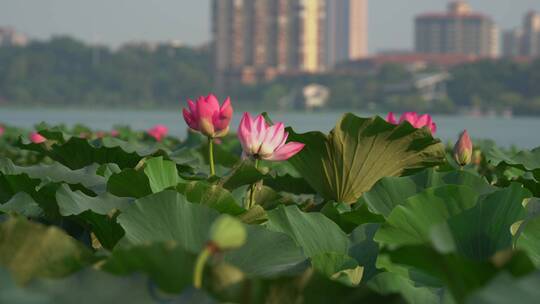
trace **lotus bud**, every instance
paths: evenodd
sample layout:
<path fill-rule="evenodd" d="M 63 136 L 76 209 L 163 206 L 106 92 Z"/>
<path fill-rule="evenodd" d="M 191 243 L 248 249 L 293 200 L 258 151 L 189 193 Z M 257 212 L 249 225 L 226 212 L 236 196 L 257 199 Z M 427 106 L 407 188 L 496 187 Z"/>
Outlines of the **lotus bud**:
<path fill-rule="evenodd" d="M 47 139 L 37 132 L 33 132 L 29 134 L 29 139 L 32 143 L 39 144 L 45 142 Z"/>
<path fill-rule="evenodd" d="M 455 144 L 453 153 L 454 159 L 460 166 L 464 166 L 470 163 L 472 159 L 473 146 L 467 130 L 464 130 L 461 134 L 458 141 Z"/>
<path fill-rule="evenodd" d="M 226 250 L 230 250 L 238 248 L 244 245 L 247 237 L 247 233 L 245 228 L 241 222 L 235 218 L 227 215 L 221 215 L 212 225 L 210 231 L 210 243 L 215 246 L 221 251 Z"/>
<path fill-rule="evenodd" d="M 191 130 L 197 131 L 210 138 L 223 137 L 229 132 L 229 126 L 233 113 L 233 109 L 231 105 L 230 98 L 226 98 L 221 107 L 218 100 L 214 95 L 211 94 L 205 97 L 201 96 L 194 102 L 188 99 L 188 108 L 183 108 L 183 116 L 185 121 Z"/>

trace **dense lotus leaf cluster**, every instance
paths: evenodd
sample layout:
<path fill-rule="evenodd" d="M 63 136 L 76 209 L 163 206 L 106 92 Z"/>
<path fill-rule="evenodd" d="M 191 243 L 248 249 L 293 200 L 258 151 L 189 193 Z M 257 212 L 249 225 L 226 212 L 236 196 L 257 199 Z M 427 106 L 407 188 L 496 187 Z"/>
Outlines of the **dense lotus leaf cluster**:
<path fill-rule="evenodd" d="M 159 137 L 120 126 L 110 133 L 77 126 L 73 128 L 37 126 L 38 134 L 46 140 L 29 141 L 30 131 L 6 127 L 0 139 L 0 303 L 28 303 L 38 298 L 44 302 L 65 303 L 84 302 L 107 303 L 122 299 L 130 303 L 219 303 L 483 303 L 504 302 L 537 303 L 540 278 L 540 149 L 529 151 L 502 150 L 490 142 L 476 141 L 468 165 L 453 161 L 454 143 L 444 146 L 428 128 L 416 128 L 408 122 L 395 124 L 378 117 L 364 118 L 346 113 L 328 135 L 317 131 L 300 134 L 287 127 L 288 139 L 305 145 L 301 151 L 286 161 L 278 162 L 242 158 L 242 146 L 234 133 L 212 141 L 191 130 L 184 141 L 161 132 Z M 214 148 L 215 175 L 209 174 L 209 144 Z M 202 264 L 201 252 L 207 253 Z"/>

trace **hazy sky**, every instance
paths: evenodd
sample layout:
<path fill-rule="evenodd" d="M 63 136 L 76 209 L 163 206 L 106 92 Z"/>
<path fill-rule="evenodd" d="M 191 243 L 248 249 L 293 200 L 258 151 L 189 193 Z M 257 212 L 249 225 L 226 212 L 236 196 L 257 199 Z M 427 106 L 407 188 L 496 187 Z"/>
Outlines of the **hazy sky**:
<path fill-rule="evenodd" d="M 55 34 L 68 34 L 92 42 L 97 42 L 115 45 L 132 40 L 165 40 L 176 39 L 189 44 L 200 44 L 210 39 L 210 17 L 209 0 L 0 0 L 0 26 L 11 26 L 35 38 L 47 38 Z M 413 39 L 413 16 L 421 12 L 445 9 L 447 0 L 371 0 L 369 4 L 369 42 L 371 52 L 382 49 L 411 48 Z M 511 28 L 519 25 L 525 12 L 530 9 L 540 10 L 540 0 L 469 0 L 474 9 L 492 15 L 500 28 Z"/>

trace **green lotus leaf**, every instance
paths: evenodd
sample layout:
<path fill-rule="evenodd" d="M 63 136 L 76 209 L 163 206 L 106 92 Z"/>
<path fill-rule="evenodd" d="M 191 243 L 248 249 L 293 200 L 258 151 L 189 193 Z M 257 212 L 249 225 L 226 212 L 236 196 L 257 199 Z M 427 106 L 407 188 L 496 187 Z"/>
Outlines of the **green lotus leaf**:
<path fill-rule="evenodd" d="M 415 244 L 421 244 L 430 241 L 430 232 L 433 227 L 439 224 L 444 223 L 453 215 L 457 215 L 465 210 L 473 207 L 477 203 L 478 195 L 472 188 L 465 186 L 447 185 L 433 188 L 429 188 L 418 194 L 407 199 L 405 203 L 394 208 L 375 236 L 376 241 L 394 245 Z"/>
<path fill-rule="evenodd" d="M 365 201 L 372 211 L 387 217 L 393 209 L 397 206 L 405 203 L 408 198 L 428 188 L 446 185 L 460 185 L 467 186 L 482 194 L 493 192 L 496 188 L 490 185 L 484 177 L 465 171 L 438 172 L 432 169 L 428 169 L 414 175 L 402 177 L 385 177 L 378 181 L 371 189 L 362 196 L 362 200 Z"/>
<path fill-rule="evenodd" d="M 109 178 L 107 182 L 107 191 L 117 196 L 123 197 L 127 197 L 140 198 L 148 195 L 152 193 L 152 190 L 150 186 L 150 182 L 148 177 L 143 170 L 136 170 L 131 168 L 127 168 L 118 173 L 112 174 Z"/>
<path fill-rule="evenodd" d="M 523 200 L 531 195 L 529 191 L 520 186 L 519 184 L 513 183 L 508 187 L 497 191 L 484 197 L 473 207 L 463 212 L 448 219 L 448 225 L 456 247 L 457 252 L 464 256 L 474 260 L 485 260 L 493 256 L 496 252 L 511 248 L 512 244 L 511 226 L 516 222 L 524 219 L 526 215 L 526 211 L 522 204 Z"/>
<path fill-rule="evenodd" d="M 166 155 L 163 150 L 144 147 L 133 143 L 129 143 L 115 138 L 105 138 L 91 141 L 77 137 L 69 137 L 63 134 L 64 140 L 59 140 L 57 136 L 53 137 L 58 141 L 52 143 L 49 148 L 40 144 L 25 143 L 20 139 L 16 146 L 24 149 L 38 152 L 51 158 L 68 167 L 73 170 L 80 169 L 95 163 L 100 164 L 113 163 L 118 165 L 121 169 L 128 168 L 134 168 L 143 157 L 150 156 Z"/>
<path fill-rule="evenodd" d="M 9 269 L 18 283 L 24 284 L 37 277 L 60 278 L 79 270 L 95 260 L 92 253 L 80 243 L 56 227 L 47 227 L 43 225 L 31 222 L 23 218 L 12 218 L 7 221 L 0 224 L 0 264 Z"/>
<path fill-rule="evenodd" d="M 272 278 L 281 275 L 297 275 L 305 271 L 308 266 L 307 259 L 302 250 L 290 237 L 283 233 L 275 232 L 256 225 L 246 225 L 247 235 L 246 243 L 238 249 L 225 253 L 224 260 L 238 268 L 249 278 Z"/>
<path fill-rule="evenodd" d="M 132 304 L 146 304 L 156 302 L 152 293 L 152 289 L 148 288 L 148 280 L 140 276 L 136 277 L 132 276 L 128 278 L 115 276 L 111 274 L 89 268 L 67 277 L 55 279 L 41 279 L 37 278 L 23 286 L 17 285 L 12 279 L 8 271 L 0 267 L 0 303 L 56 304 L 91 303 L 113 303 L 121 299 Z"/>
<path fill-rule="evenodd" d="M 176 188 L 176 190 L 184 195 L 188 201 L 210 207 L 222 213 L 226 213 L 232 215 L 239 215 L 245 212 L 245 209 L 238 204 L 230 192 L 219 185 L 215 184 L 211 184 L 205 181 L 192 181 L 190 182 L 180 183 Z"/>
<path fill-rule="evenodd" d="M 538 268 L 540 265 L 540 215 L 525 222 L 516 243 L 516 247 L 525 251 Z"/>
<path fill-rule="evenodd" d="M 175 162 L 168 160 L 164 160 L 163 157 L 156 157 L 154 158 L 146 159 L 144 162 L 144 172 L 147 176 L 149 180 L 149 184 L 153 194 L 164 190 L 168 188 L 175 187 L 180 180 L 176 166 Z"/>
<path fill-rule="evenodd" d="M 518 252 L 510 254 L 501 266 L 489 261 L 476 261 L 455 253 L 441 253 L 429 246 L 425 245 L 417 245 L 415 246 L 406 246 L 390 252 L 392 262 L 403 265 L 406 265 L 440 280 L 448 289 L 457 303 L 462 303 L 470 295 L 481 288 L 501 272 L 509 271 L 518 275 L 523 275 L 534 270 L 527 256 Z"/>
<path fill-rule="evenodd" d="M 56 162 L 50 165 L 46 165 L 42 164 L 38 165 L 24 167 L 14 165 L 12 161 L 8 159 L 4 159 L 0 158 L 0 171 L 6 175 L 15 175 L 26 174 L 32 179 L 39 179 L 43 183 L 58 183 L 62 182 L 77 186 L 79 184 L 97 193 L 104 193 L 106 181 L 104 177 L 100 176 L 96 173 L 99 167 L 98 165 L 92 164 L 86 167 L 76 170 L 72 170 L 67 167 Z"/>
<path fill-rule="evenodd" d="M 399 294 L 405 299 L 407 303 L 442 303 L 440 293 L 441 288 L 434 288 L 420 285 L 407 277 L 391 272 L 381 272 L 368 282 L 367 285 L 378 294 L 386 295 Z"/>
<path fill-rule="evenodd" d="M 219 214 L 215 211 L 199 204 L 189 203 L 186 198 L 176 191 L 166 190 L 137 200 L 129 207 L 118 216 L 117 220 L 124 229 L 126 233 L 125 237 L 127 244 L 138 245 L 145 244 L 151 242 L 160 242 L 175 241 L 183 248 L 193 253 L 199 253 L 208 241 L 210 227 Z"/>
<path fill-rule="evenodd" d="M 496 166 L 504 163 L 509 166 L 515 167 L 527 171 L 535 171 L 540 170 L 540 146 L 532 150 L 526 150 L 520 151 L 516 153 L 508 153 L 503 151 L 496 147 L 494 147 L 486 153 L 486 157 L 489 162 Z"/>
<path fill-rule="evenodd" d="M 43 211 L 41 208 L 28 193 L 24 192 L 18 192 L 7 202 L 3 204 L 0 204 L 0 212 L 9 213 L 15 213 L 26 217 L 33 218 L 37 218 L 43 215 Z"/>
<path fill-rule="evenodd" d="M 270 230 L 277 231 L 285 233 L 295 240 L 298 245 L 303 248 L 304 252 L 308 257 L 312 257 L 318 254 L 331 252 L 347 254 L 350 242 L 347 236 L 339 227 L 339 226 L 320 213 L 306 213 L 299 210 L 298 207 L 294 206 L 281 206 L 268 212 L 268 221 L 267 225 Z"/>
<path fill-rule="evenodd" d="M 65 184 L 60 187 L 56 193 L 56 200 L 58 204 L 59 211 L 62 216 L 72 216 L 89 226 L 88 229 L 93 232 L 100 242 L 102 246 L 108 249 L 112 249 L 124 234 L 122 227 L 116 221 L 115 212 L 123 210 L 128 207 L 130 202 L 128 199 L 116 197 L 108 193 L 103 194 L 95 197 L 91 197 L 79 191 L 73 191 Z"/>
<path fill-rule="evenodd" d="M 333 252 L 329 253 L 321 253 L 312 257 L 311 262 L 315 269 L 329 277 L 330 279 L 338 281 L 349 286 L 357 286 L 361 281 L 363 273 L 363 267 L 359 266 L 357 262 L 352 258 L 345 254 L 341 254 Z"/>
<path fill-rule="evenodd" d="M 117 219 L 126 232 L 125 238 L 120 248 L 157 242 L 175 241 L 180 247 L 193 254 L 198 254 L 207 243 L 210 236 L 210 228 L 219 215 L 218 212 L 205 206 L 188 202 L 182 195 L 175 191 L 168 190 L 139 199 L 122 213 Z M 260 226 L 246 226 L 248 236 L 245 245 L 224 255 L 224 260 L 239 268 L 249 276 L 274 276 L 278 274 L 305 269 L 303 262 L 307 260 L 302 251 L 289 236 L 283 233 L 274 232 Z"/>
<path fill-rule="evenodd" d="M 540 297 L 540 289 L 537 287 L 540 286 L 540 271 L 536 271 L 536 272 L 521 278 L 516 278 L 507 273 L 502 273 L 490 282 L 486 286 L 470 295 L 467 299 L 466 303 L 471 304 L 503 304 L 515 302 L 518 298 L 520 304 L 537 304 Z"/>
<path fill-rule="evenodd" d="M 62 184 L 56 193 L 56 199 L 58 203 L 60 214 L 64 216 L 77 215 L 89 210 L 95 213 L 103 215 L 110 214 L 112 210 L 125 210 L 129 205 L 130 201 L 129 199 L 117 197 L 109 193 L 105 193 L 94 197 L 89 196 L 79 191 L 72 191 L 66 184 Z"/>
<path fill-rule="evenodd" d="M 388 123 L 379 117 L 369 118 L 361 118 L 349 113 L 343 116 L 328 136 L 318 132 L 311 132 L 303 134 L 298 134 L 290 130 L 289 140 L 306 144 L 303 150 L 293 157 L 289 161 L 309 184 L 326 199 L 340 202 L 353 203 L 365 192 L 369 190 L 380 179 L 387 176 L 399 176 L 411 171 L 433 166 L 441 163 L 445 160 L 444 148 L 440 141 L 433 138 L 427 128 L 417 129 L 406 123 L 395 126 Z"/>
<path fill-rule="evenodd" d="M 161 242 L 127 247 L 114 250 L 112 254 L 100 268 L 112 274 L 125 276 L 134 273 L 146 273 L 163 291 L 171 293 L 178 293 L 192 284 L 192 273 L 196 258 L 195 254 L 187 252 L 173 241 L 162 243 Z"/>

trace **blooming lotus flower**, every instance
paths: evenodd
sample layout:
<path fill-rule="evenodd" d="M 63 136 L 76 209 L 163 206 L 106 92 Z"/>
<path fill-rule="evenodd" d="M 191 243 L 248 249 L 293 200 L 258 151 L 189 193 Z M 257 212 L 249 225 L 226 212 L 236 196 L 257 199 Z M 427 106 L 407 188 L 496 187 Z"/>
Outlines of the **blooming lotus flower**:
<path fill-rule="evenodd" d="M 305 146 L 303 143 L 293 142 L 286 143 L 289 134 L 285 131 L 284 124 L 280 122 L 270 126 L 267 125 L 262 115 L 258 115 L 254 120 L 249 113 L 244 113 L 238 131 L 238 135 L 245 155 L 258 159 L 274 161 L 279 161 L 286 160 L 298 153 Z"/>
<path fill-rule="evenodd" d="M 4 134 L 5 130 L 5 127 L 1 125 L 0 126 L 0 137 Z"/>
<path fill-rule="evenodd" d="M 431 131 L 432 134 L 435 134 L 437 128 L 436 124 L 432 121 L 432 117 L 428 114 L 419 115 L 415 112 L 407 112 L 403 113 L 397 122 L 393 112 L 389 112 L 387 116 L 386 121 L 392 124 L 399 124 L 404 121 L 408 121 L 413 127 L 417 128 L 428 127 Z"/>
<path fill-rule="evenodd" d="M 464 166 L 470 163 L 472 159 L 473 145 L 467 130 L 464 130 L 461 134 L 459 138 L 454 147 L 453 155 L 454 159 L 460 166 Z"/>
<path fill-rule="evenodd" d="M 121 133 L 117 130 L 114 129 L 110 131 L 110 136 L 114 137 L 118 137 L 120 134 Z"/>
<path fill-rule="evenodd" d="M 191 129 L 200 132 L 206 136 L 212 138 L 225 136 L 229 130 L 229 126 L 233 113 L 233 109 L 230 102 L 230 98 L 226 98 L 221 107 L 218 100 L 212 93 L 206 97 L 200 96 L 195 103 L 192 100 L 188 99 L 188 103 L 189 109 L 183 108 L 183 116 L 186 122 Z"/>
<path fill-rule="evenodd" d="M 32 143 L 39 144 L 45 142 L 47 139 L 37 132 L 33 132 L 29 134 L 29 139 Z"/>
<path fill-rule="evenodd" d="M 149 130 L 148 129 L 147 134 L 154 138 L 157 141 L 161 141 L 168 133 L 168 127 L 164 125 L 159 124 L 157 125 L 156 125 Z"/>

